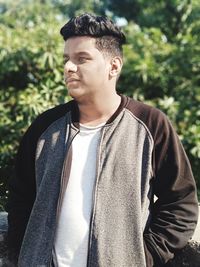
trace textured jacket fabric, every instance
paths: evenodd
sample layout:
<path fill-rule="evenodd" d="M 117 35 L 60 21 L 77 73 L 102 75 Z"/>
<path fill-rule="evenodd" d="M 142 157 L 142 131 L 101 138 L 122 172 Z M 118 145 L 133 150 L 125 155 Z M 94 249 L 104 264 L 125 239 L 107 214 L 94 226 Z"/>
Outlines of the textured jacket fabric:
<path fill-rule="evenodd" d="M 96 182 L 93 197 L 93 203 L 88 250 L 88 267 L 141 267 L 161 266 L 173 257 L 175 251 L 185 246 L 188 240 L 192 235 L 197 222 L 198 208 L 195 183 L 188 160 L 181 144 L 169 121 L 161 111 L 121 95 L 121 105 L 115 113 L 102 128 L 101 138 L 97 158 Z M 44 267 L 51 266 L 56 225 L 64 191 L 69 177 L 71 156 L 72 151 L 71 146 L 73 139 L 79 131 L 79 113 L 77 103 L 73 100 L 67 104 L 61 105 L 47 111 L 38 117 L 29 128 L 22 140 L 17 157 L 16 166 L 16 175 L 10 182 L 10 195 L 7 208 L 9 225 L 8 240 L 10 254 L 16 254 L 20 251 L 18 267 Z"/>

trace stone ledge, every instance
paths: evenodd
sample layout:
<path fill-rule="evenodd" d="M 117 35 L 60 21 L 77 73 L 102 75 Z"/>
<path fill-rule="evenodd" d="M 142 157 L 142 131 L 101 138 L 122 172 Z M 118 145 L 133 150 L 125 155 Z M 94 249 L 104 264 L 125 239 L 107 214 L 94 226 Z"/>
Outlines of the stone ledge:
<path fill-rule="evenodd" d="M 200 218 L 199 220 L 196 231 L 195 231 L 193 239 L 189 241 L 187 245 L 175 255 L 174 259 L 167 263 L 165 267 L 200 267 L 200 237 L 199 233 L 200 229 Z M 9 263 L 6 258 L 7 248 L 5 242 L 7 227 L 7 213 L 5 212 L 0 212 L 0 267 L 17 267 L 12 265 L 14 264 Z"/>

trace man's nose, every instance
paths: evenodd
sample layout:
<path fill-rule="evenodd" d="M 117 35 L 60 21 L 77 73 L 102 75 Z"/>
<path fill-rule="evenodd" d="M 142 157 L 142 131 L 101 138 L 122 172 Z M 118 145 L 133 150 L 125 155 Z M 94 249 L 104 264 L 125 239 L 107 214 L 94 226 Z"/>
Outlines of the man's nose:
<path fill-rule="evenodd" d="M 76 72 L 77 70 L 77 65 L 72 62 L 72 61 L 69 60 L 65 63 L 64 68 L 64 69 L 66 73 L 71 72 Z"/>

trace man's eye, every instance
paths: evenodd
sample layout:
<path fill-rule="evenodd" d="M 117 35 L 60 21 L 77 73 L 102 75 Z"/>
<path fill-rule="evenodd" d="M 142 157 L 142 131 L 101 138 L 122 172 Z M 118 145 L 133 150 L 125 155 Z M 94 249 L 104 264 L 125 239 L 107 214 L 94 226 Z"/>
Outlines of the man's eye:
<path fill-rule="evenodd" d="M 78 63 L 82 63 L 86 62 L 87 58 L 83 57 L 79 57 L 78 61 L 80 62 Z"/>
<path fill-rule="evenodd" d="M 69 59 L 68 58 L 64 58 L 63 61 L 64 65 L 65 64 L 67 63 Z"/>

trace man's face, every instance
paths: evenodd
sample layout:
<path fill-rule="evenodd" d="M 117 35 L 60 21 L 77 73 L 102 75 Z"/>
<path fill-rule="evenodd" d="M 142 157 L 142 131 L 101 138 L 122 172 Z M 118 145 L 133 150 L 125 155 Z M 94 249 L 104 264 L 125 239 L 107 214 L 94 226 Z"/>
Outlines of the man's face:
<path fill-rule="evenodd" d="M 96 48 L 95 43 L 95 39 L 87 36 L 81 37 L 74 37 L 70 38 L 65 42 L 64 51 L 64 73 L 65 81 L 68 91 L 69 95 L 77 100 L 90 100 L 97 97 L 101 94 L 105 94 L 105 88 L 109 88 L 109 74 L 111 66 L 111 58 L 107 57 L 100 51 Z"/>

